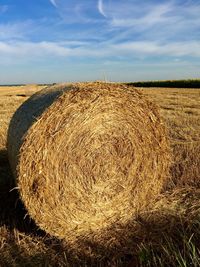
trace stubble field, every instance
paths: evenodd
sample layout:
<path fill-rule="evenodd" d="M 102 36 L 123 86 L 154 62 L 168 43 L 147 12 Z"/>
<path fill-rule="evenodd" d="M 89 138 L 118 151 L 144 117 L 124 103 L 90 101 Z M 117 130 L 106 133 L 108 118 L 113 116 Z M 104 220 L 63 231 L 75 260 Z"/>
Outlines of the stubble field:
<path fill-rule="evenodd" d="M 87 258 L 84 254 L 77 257 L 75 252 L 68 249 L 66 244 L 47 235 L 36 227 L 27 215 L 22 203 L 20 202 L 17 190 L 13 189 L 14 185 L 7 157 L 6 144 L 6 138 L 9 122 L 17 107 L 42 86 L 7 87 L 0 87 L 0 256 L 0 266 L 130 266 L 196 266 L 200 266 L 200 151 L 200 89 L 148 88 L 138 88 L 160 107 L 160 112 L 168 131 L 173 155 L 169 180 L 162 193 L 151 208 L 136 219 L 133 229 L 128 229 L 134 233 L 123 251 L 109 251 L 105 249 L 105 258 L 97 259 L 87 251 Z"/>

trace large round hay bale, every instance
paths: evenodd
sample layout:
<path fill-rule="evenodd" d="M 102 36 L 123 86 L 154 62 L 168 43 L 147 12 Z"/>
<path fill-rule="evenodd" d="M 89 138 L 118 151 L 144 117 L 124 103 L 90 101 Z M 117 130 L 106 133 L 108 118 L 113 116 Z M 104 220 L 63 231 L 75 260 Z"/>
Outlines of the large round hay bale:
<path fill-rule="evenodd" d="M 30 215 L 40 227 L 48 233 L 73 243 L 80 239 L 85 240 L 93 238 L 103 242 L 107 240 L 106 231 L 111 228 L 125 225 L 134 215 L 137 211 L 147 206 L 159 193 L 166 180 L 169 164 L 169 150 L 166 135 L 156 107 L 152 104 L 140 93 L 135 89 L 120 84 L 102 83 L 77 83 L 71 85 L 51 87 L 33 95 L 18 109 L 11 121 L 8 136 L 8 151 L 10 163 L 23 201 Z"/>

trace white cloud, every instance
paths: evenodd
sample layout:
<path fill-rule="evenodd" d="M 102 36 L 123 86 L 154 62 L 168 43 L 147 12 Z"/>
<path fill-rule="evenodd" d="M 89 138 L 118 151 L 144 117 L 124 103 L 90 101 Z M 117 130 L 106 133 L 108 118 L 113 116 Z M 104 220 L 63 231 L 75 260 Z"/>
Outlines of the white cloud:
<path fill-rule="evenodd" d="M 20 39 L 26 38 L 24 37 L 29 33 L 30 33 L 34 26 L 32 21 L 24 21 L 24 22 L 6 23 L 4 23 L 0 24 L 0 40 Z"/>
<path fill-rule="evenodd" d="M 106 12 L 105 14 L 104 7 L 103 0 L 98 0 L 98 10 L 101 15 L 105 17 L 107 17 Z"/>
<path fill-rule="evenodd" d="M 35 42 L 0 42 L 0 54 L 2 57 L 5 56 L 15 56 L 16 58 L 27 57 L 27 59 L 34 58 L 37 56 L 40 57 L 50 56 L 63 57 L 68 56 L 70 53 L 71 49 L 63 46 L 58 43 L 51 42 L 47 42 L 43 41 L 44 42 L 33 43 Z"/>
<path fill-rule="evenodd" d="M 84 57 L 87 58 L 89 57 L 94 59 L 101 58 L 112 58 L 112 60 L 122 57 L 131 59 L 132 58 L 144 58 L 154 56 L 167 56 L 176 58 L 179 57 L 190 56 L 198 58 L 200 57 L 200 42 L 191 41 L 183 43 L 179 42 L 167 43 L 152 42 L 148 41 L 144 42 L 139 41 L 131 42 L 126 42 L 119 44 L 115 44 L 105 45 L 103 44 L 93 45 L 86 43 L 80 43 L 78 47 L 73 47 L 70 42 L 44 42 L 0 42 L 0 57 L 9 58 L 14 58 L 20 61 L 23 57 L 27 60 L 39 60 L 42 58 L 72 58 Z"/>
<path fill-rule="evenodd" d="M 127 55 L 130 57 L 131 55 L 146 56 L 150 55 L 151 56 L 155 56 L 164 55 L 174 57 L 183 56 L 187 56 L 200 57 L 200 42 L 194 41 L 181 42 L 163 43 L 146 41 L 146 42 L 137 41 L 135 42 L 128 42 L 120 44 L 117 44 L 113 45 L 113 49 L 118 52 L 122 55 Z"/>
<path fill-rule="evenodd" d="M 57 7 L 57 5 L 56 0 L 49 0 L 53 6 Z"/>
<path fill-rule="evenodd" d="M 166 4 L 148 5 L 148 4 L 143 7 L 142 4 L 137 5 L 134 10 L 132 5 L 127 7 L 127 8 L 130 12 L 129 13 L 126 9 L 124 12 L 123 8 L 125 7 L 119 5 L 118 8 L 113 9 L 113 12 L 110 5 L 110 7 L 111 11 L 109 12 L 110 16 L 110 24 L 115 27 L 122 27 L 126 28 L 133 27 L 137 27 L 137 29 L 146 29 L 152 26 L 167 22 L 169 18 L 169 13 L 174 10 L 174 5 L 171 3 L 164 3 Z M 139 6 L 140 10 L 137 10 Z"/>
<path fill-rule="evenodd" d="M 61 1 L 49 0 L 58 6 L 57 11 L 61 9 L 63 13 L 67 14 L 71 11 L 75 12 L 77 16 L 73 14 L 66 22 L 62 20 L 62 30 L 53 21 L 51 24 L 42 24 L 38 21 L 32 22 L 24 22 L 12 24 L 0 24 L 0 57 L 13 56 L 19 60 L 21 57 L 29 59 L 46 58 L 50 57 L 65 58 L 90 57 L 95 59 L 102 58 L 108 60 L 114 60 L 121 57 L 126 59 L 137 58 L 144 58 L 154 56 L 168 56 L 176 58 L 187 56 L 196 57 L 200 58 L 200 44 L 199 37 L 190 38 L 187 31 L 198 33 L 195 29 L 199 26 L 200 21 L 197 10 L 200 11 L 200 5 L 183 5 L 176 9 L 175 1 L 171 1 L 165 4 L 154 4 L 154 5 L 139 3 L 135 6 L 132 0 L 122 1 L 116 0 L 116 5 L 113 0 L 105 1 L 101 0 L 95 1 L 95 6 L 93 0 L 88 0 L 88 2 L 80 2 L 80 0 L 75 0 L 67 6 L 65 0 Z M 63 27 L 66 24 L 78 20 L 79 24 L 86 17 L 85 21 L 88 23 L 87 17 L 91 12 L 91 8 L 96 8 L 95 17 L 98 11 L 105 17 L 101 18 L 97 17 L 98 22 L 101 21 L 101 23 L 92 24 L 86 28 L 82 25 L 83 30 L 79 31 L 79 27 Z M 30 41 L 32 36 L 31 31 L 37 34 L 37 39 L 42 40 L 37 42 Z M 91 22 L 94 21 L 92 17 Z"/>

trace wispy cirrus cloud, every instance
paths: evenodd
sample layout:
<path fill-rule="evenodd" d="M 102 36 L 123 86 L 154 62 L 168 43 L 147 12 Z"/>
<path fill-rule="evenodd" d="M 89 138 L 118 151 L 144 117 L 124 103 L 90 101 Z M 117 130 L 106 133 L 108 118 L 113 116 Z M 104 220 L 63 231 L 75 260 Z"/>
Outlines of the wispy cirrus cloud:
<path fill-rule="evenodd" d="M 68 2 L 64 0 L 60 0 L 56 3 L 55 0 L 49 0 L 54 1 L 57 7 L 57 11 L 65 25 L 71 24 L 81 25 L 81 28 L 87 27 L 93 29 L 90 36 L 87 33 L 86 37 L 90 37 L 92 36 L 94 30 L 96 29 L 96 37 L 103 33 L 105 37 L 109 39 L 109 42 L 127 38 L 132 40 L 139 39 L 152 40 L 155 38 L 165 40 L 172 38 L 179 39 L 177 38 L 186 37 L 185 31 L 192 32 L 197 31 L 200 24 L 200 19 L 199 15 L 200 11 L 200 1 L 195 2 L 193 1 L 185 1 L 181 4 L 178 0 L 164 1 L 160 2 L 151 0 L 145 3 L 137 0 L 126 0 L 128 1 L 114 0 L 105 1 L 101 0 L 87 0 L 83 2 L 79 0 L 75 0 L 71 2 Z"/>
<path fill-rule="evenodd" d="M 98 5 L 97 5 L 99 13 L 106 18 L 107 16 L 104 10 L 104 7 L 103 0 L 98 0 Z"/>
<path fill-rule="evenodd" d="M 192 41 L 200 42 L 199 33 L 200 17 L 199 18 L 200 7 L 200 1 L 195 2 L 193 1 L 185 1 L 184 3 L 174 0 L 160 4 L 160 2 L 156 2 L 151 0 L 147 3 L 127 0 L 126 7 L 124 2 L 116 0 L 116 5 L 112 0 L 104 3 L 104 9 L 107 15 L 107 22 L 108 28 L 112 34 L 109 35 L 113 37 L 108 39 L 106 43 L 112 43 L 117 44 L 126 41 L 140 41 L 151 42 L 156 40 L 158 43 L 170 44 L 174 42 L 179 43 L 181 51 L 181 43 L 184 47 L 185 42 Z"/>
<path fill-rule="evenodd" d="M 145 6 L 146 11 L 142 14 L 138 15 L 130 15 L 124 14 L 124 16 L 122 11 L 120 14 L 113 14 L 111 18 L 111 25 L 121 27 L 126 27 L 124 28 L 131 27 L 139 27 L 139 29 L 143 28 L 148 28 L 158 23 L 163 23 L 167 22 L 170 16 L 169 13 L 170 11 L 174 10 L 173 5 L 169 3 L 164 3 L 166 4 L 159 4 L 156 6 L 149 6 L 148 10 Z"/>
<path fill-rule="evenodd" d="M 56 8 L 57 12 L 65 24 L 80 24 L 78 23 L 88 24 L 97 21 L 98 19 L 95 15 L 100 12 L 97 9 L 98 4 L 98 0 L 88 0 L 84 1 L 76 0 L 71 1 L 61 0 L 58 1 L 54 0 L 49 0 L 53 6 L 54 5 Z"/>
<path fill-rule="evenodd" d="M 38 42 L 54 42 L 51 40 L 59 39 L 59 43 L 67 41 L 79 42 L 83 42 L 87 41 L 91 53 L 97 42 L 99 46 L 105 48 L 111 45 L 120 46 L 124 44 L 135 44 L 142 42 L 149 44 L 156 43 L 170 48 L 169 44 L 175 43 L 180 46 L 180 52 L 188 42 L 194 45 L 191 41 L 198 43 L 199 39 L 195 34 L 197 35 L 197 31 L 200 24 L 200 20 L 198 11 L 200 11 L 200 4 L 194 3 L 182 5 L 178 5 L 176 1 L 165 2 L 164 4 L 157 3 L 153 5 L 149 4 L 139 3 L 134 5 L 137 1 L 133 1 L 127 0 L 127 3 L 117 0 L 104 1 L 100 0 L 96 1 L 96 7 L 93 0 L 88 0 L 83 3 L 78 0 L 75 0 L 66 6 L 66 1 L 62 0 L 56 2 L 53 0 L 58 7 L 58 13 L 60 9 L 67 14 L 71 12 L 70 16 L 65 20 L 61 20 L 61 24 L 52 22 L 49 25 L 48 21 L 42 25 L 41 21 L 30 21 L 0 24 L 0 40 L 14 40 L 12 39 L 24 40 L 32 42 L 31 37 L 31 32 L 41 33 Z M 92 9 L 96 9 L 101 15 L 101 17 L 97 17 L 93 20 L 90 13 Z M 194 38 L 187 38 L 186 30 L 193 34 Z M 81 24 L 81 28 L 70 26 L 76 22 Z M 161 47 L 157 47 L 159 52 Z M 86 23 L 87 27 L 83 25 Z"/>
<path fill-rule="evenodd" d="M 57 5 L 56 0 L 49 0 L 52 5 L 56 7 L 57 7 Z"/>

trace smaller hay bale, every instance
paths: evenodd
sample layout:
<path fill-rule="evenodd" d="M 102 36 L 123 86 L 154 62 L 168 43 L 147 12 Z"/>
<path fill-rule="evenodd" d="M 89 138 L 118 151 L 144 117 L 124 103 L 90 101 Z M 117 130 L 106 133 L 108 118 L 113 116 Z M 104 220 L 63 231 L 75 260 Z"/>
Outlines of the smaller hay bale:
<path fill-rule="evenodd" d="M 169 166 L 169 148 L 165 130 L 161 121 L 156 107 L 152 104 L 140 93 L 135 89 L 120 84 L 102 83 L 78 83 L 76 84 L 46 89 L 34 95 L 20 107 L 11 121 L 8 137 L 8 149 L 10 161 L 22 199 L 30 215 L 40 227 L 48 233 L 65 240 L 71 244 L 84 240 L 94 240 L 99 243 L 109 242 L 107 232 L 116 225 L 123 228 L 136 213 L 147 206 L 159 193 L 165 181 Z"/>

